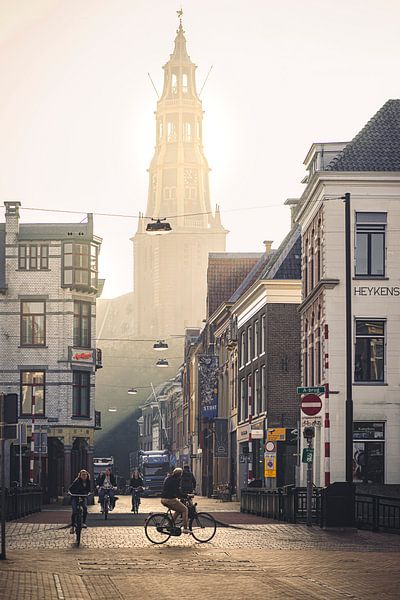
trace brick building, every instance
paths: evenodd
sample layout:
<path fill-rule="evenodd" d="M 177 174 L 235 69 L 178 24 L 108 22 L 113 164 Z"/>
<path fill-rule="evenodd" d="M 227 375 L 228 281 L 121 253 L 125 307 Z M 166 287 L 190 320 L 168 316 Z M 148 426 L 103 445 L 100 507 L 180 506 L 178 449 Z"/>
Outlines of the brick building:
<path fill-rule="evenodd" d="M 102 282 L 98 278 L 98 255 L 102 241 L 93 234 L 93 215 L 88 215 L 86 223 L 53 224 L 21 224 L 19 214 L 20 202 L 5 202 L 5 223 L 0 224 L 0 391 L 19 394 L 19 422 L 27 433 L 28 444 L 32 428 L 32 405 L 35 404 L 35 458 L 34 481 L 41 483 L 48 498 L 55 498 L 63 494 L 80 468 L 92 469 L 93 439 L 98 417 L 95 412 L 95 372 L 101 365 L 101 351 L 95 348 L 96 330 L 96 298 L 99 294 Z M 10 444 L 10 479 L 19 481 L 22 467 L 22 482 L 27 483 L 29 475 L 29 445 L 24 446 L 21 464 L 18 444 Z"/>

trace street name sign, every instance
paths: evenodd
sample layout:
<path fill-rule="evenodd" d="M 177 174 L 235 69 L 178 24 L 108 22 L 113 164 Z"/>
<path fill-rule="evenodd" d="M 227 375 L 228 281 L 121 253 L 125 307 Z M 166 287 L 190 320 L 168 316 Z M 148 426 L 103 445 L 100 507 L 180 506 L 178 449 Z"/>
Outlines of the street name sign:
<path fill-rule="evenodd" d="M 297 387 L 297 393 L 300 394 L 320 394 L 324 393 L 326 387 L 322 386 L 312 386 L 310 387 Z"/>
<path fill-rule="evenodd" d="M 301 409 L 303 413 L 307 416 L 311 417 L 317 415 L 321 410 L 322 406 L 322 402 L 319 396 L 312 394 L 308 394 L 302 398 L 301 403 Z"/>

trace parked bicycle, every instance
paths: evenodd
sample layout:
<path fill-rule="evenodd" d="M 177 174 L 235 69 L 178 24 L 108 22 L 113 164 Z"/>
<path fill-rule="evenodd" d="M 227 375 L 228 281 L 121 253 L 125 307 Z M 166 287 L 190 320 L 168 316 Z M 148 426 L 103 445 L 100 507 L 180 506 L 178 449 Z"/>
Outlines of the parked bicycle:
<path fill-rule="evenodd" d="M 150 542 L 157 544 L 163 544 L 172 536 L 180 536 L 182 532 L 182 518 L 179 514 L 175 522 L 172 510 L 168 508 L 167 512 L 150 514 L 145 523 L 145 533 Z M 192 499 L 189 495 L 187 498 L 181 500 L 188 508 L 188 524 L 191 535 L 200 543 L 205 543 L 210 541 L 214 536 L 216 532 L 217 524 L 214 518 L 211 514 L 204 512 L 197 512 L 197 503 L 193 503 Z"/>
<path fill-rule="evenodd" d="M 69 492 L 70 497 L 78 497 L 77 509 L 75 519 L 74 527 L 76 538 L 76 544 L 79 548 L 80 545 L 82 528 L 83 528 L 83 520 L 84 506 L 85 498 L 87 498 L 92 494 L 81 495 L 83 494 L 74 494 Z"/>

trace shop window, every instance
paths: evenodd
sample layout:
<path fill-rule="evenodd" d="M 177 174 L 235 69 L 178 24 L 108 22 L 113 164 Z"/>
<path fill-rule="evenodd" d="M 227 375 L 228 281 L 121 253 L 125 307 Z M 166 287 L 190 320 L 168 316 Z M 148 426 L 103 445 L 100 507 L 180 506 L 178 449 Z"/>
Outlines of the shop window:
<path fill-rule="evenodd" d="M 384 422 L 359 422 L 355 421 L 353 424 L 353 481 L 357 483 L 372 484 L 383 484 L 385 480 L 385 426 Z"/>

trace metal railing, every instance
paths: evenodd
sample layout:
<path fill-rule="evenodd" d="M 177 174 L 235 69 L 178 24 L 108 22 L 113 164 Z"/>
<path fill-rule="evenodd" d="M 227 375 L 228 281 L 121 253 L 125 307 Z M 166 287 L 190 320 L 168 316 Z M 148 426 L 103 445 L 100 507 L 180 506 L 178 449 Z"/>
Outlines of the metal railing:
<path fill-rule="evenodd" d="M 6 520 L 9 521 L 23 517 L 35 512 L 40 512 L 42 508 L 43 492 L 41 487 L 31 486 L 29 487 L 14 487 L 6 490 Z"/>
<path fill-rule="evenodd" d="M 400 498 L 381 496 L 373 494 L 357 493 L 355 506 L 356 516 L 356 524 L 359 529 L 370 529 L 374 531 L 381 530 L 391 532 L 400 533 Z"/>
<path fill-rule="evenodd" d="M 241 512 L 249 513 L 268 518 L 291 523 L 301 523 L 306 522 L 306 488 L 301 488 L 289 487 L 275 490 L 267 490 L 263 488 L 249 488 L 241 490 Z M 321 507 L 321 490 L 315 487 L 313 491 L 312 516 L 313 522 L 320 523 Z"/>

